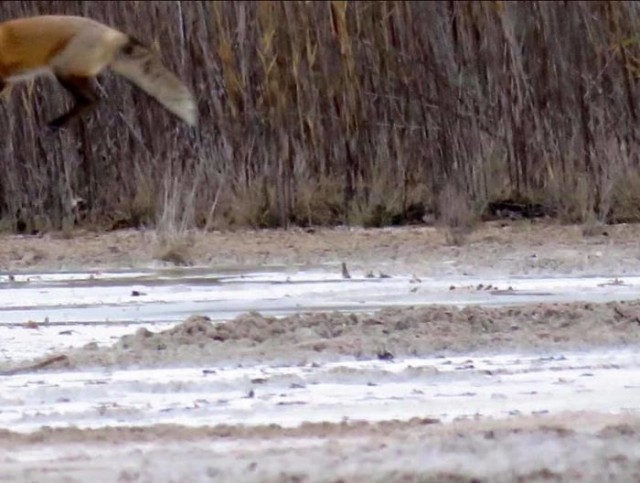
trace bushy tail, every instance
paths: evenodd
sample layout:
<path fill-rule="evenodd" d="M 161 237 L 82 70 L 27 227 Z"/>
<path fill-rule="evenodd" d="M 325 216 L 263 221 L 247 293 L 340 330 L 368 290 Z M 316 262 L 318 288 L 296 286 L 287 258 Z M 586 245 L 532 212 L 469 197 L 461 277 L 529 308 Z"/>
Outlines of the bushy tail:
<path fill-rule="evenodd" d="M 189 89 L 170 71 L 164 66 L 156 53 L 133 38 L 129 38 L 129 42 L 120 50 L 110 67 L 113 71 L 129 80 L 153 97 L 171 112 L 192 126 L 197 125 L 197 110 L 195 101 Z"/>

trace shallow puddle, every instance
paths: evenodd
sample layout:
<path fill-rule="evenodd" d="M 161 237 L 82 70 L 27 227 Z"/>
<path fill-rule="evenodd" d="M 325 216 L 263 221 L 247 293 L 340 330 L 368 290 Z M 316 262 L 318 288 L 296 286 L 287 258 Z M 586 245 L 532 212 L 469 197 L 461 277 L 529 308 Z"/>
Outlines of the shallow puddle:
<path fill-rule="evenodd" d="M 409 275 L 386 278 L 368 278 L 364 275 L 353 274 L 348 280 L 324 268 L 311 271 L 280 270 L 244 272 L 230 271 L 207 271 L 202 268 L 127 272 L 47 273 L 15 274 L 11 277 L 0 275 L 0 357 L 11 361 L 35 357 L 69 346 L 79 346 L 92 342 L 100 344 L 109 343 L 139 326 L 154 330 L 161 330 L 194 314 L 204 315 L 214 320 L 229 320 L 242 313 L 257 311 L 265 315 L 281 316 L 303 311 L 372 312 L 384 307 L 438 304 L 464 305 L 477 304 L 494 306 L 546 302 L 631 300 L 637 298 L 640 277 L 627 277 L 616 279 L 602 277 L 477 279 L 468 277 L 446 278 L 419 278 Z"/>

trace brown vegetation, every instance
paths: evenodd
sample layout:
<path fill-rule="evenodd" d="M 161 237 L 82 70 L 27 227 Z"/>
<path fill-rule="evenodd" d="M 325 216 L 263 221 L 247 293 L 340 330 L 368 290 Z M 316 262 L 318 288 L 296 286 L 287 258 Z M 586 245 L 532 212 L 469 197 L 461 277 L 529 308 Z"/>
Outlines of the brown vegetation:
<path fill-rule="evenodd" d="M 466 226 L 489 202 L 506 199 L 519 203 L 536 203 L 565 221 L 636 221 L 640 218 L 637 126 L 640 5 L 633 2 L 199 2 L 3 1 L 1 20 L 38 13 L 85 14 L 159 46 L 166 63 L 193 88 L 198 100 L 201 124 L 196 131 L 180 124 L 144 95 L 109 73 L 102 78 L 104 106 L 57 137 L 44 134 L 44 122 L 70 102 L 56 83 L 41 79 L 16 89 L 0 110 L 0 157 L 4 173 L 0 181 L 0 213 L 6 226 L 42 229 L 63 227 L 73 216 L 72 199 L 80 197 L 87 203 L 82 215 L 87 222 L 127 225 L 152 224 L 167 228 L 248 225 L 257 227 L 346 223 L 373 226 L 421 221 L 425 214 Z M 452 185 L 462 198 L 463 213 L 441 212 Z"/>

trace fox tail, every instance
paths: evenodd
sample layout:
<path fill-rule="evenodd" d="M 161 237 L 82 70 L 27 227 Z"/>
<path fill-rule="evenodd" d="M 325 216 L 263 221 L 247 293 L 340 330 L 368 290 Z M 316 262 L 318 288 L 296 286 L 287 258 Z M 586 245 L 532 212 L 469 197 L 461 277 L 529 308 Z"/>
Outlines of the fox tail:
<path fill-rule="evenodd" d="M 164 66 L 158 55 L 152 50 L 133 38 L 129 37 L 129 41 L 122 47 L 110 66 L 113 71 L 127 79 L 153 97 L 168 110 L 192 126 L 197 125 L 197 110 L 195 101 L 192 94 L 186 85 L 179 80 L 173 73 Z"/>

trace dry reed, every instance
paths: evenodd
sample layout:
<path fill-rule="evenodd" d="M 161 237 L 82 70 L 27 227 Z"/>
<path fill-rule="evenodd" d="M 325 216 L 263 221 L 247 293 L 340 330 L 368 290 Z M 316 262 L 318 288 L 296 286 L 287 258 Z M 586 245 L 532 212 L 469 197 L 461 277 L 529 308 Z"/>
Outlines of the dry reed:
<path fill-rule="evenodd" d="M 159 46 L 167 63 L 196 91 L 201 123 L 196 132 L 180 124 L 143 94 L 109 73 L 102 78 L 104 101 L 100 109 L 59 136 L 45 135 L 44 122 L 63 110 L 69 100 L 59 86 L 45 78 L 16 89 L 0 112 L 0 156 L 4 173 L 0 180 L 0 214 L 4 220 L 19 218 L 37 229 L 60 228 L 69 215 L 74 196 L 86 201 L 85 222 L 121 226 L 141 224 L 212 228 L 237 225 L 269 226 L 354 223 L 372 225 L 418 221 L 423 215 L 438 214 L 443 188 L 454 184 L 473 207 L 504 198 L 539 202 L 565 220 L 638 221 L 639 215 L 638 89 L 640 6 L 637 2 L 387 2 L 201 2 L 4 1 L 0 20 L 42 12 L 88 15 Z"/>

